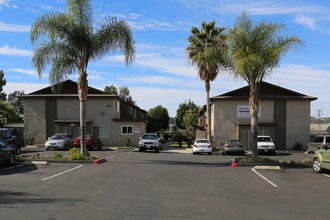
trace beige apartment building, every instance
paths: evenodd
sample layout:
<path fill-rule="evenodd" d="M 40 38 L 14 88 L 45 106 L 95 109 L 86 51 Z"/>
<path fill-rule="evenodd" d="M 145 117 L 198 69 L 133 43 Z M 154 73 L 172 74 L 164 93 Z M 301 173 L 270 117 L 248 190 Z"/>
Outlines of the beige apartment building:
<path fill-rule="evenodd" d="M 40 145 L 44 144 L 48 137 L 56 133 L 63 132 L 71 134 L 74 138 L 80 136 L 80 111 L 77 83 L 70 80 L 67 80 L 62 83 L 61 89 L 56 93 L 52 93 L 51 86 L 20 97 L 24 99 L 24 138 L 34 137 L 35 143 Z M 129 104 L 116 95 L 112 95 L 89 86 L 87 102 L 87 133 L 91 133 L 96 135 L 100 138 L 104 145 L 113 146 L 122 146 L 125 138 L 129 138 L 133 145 L 137 145 L 140 136 L 146 132 L 147 112 L 134 105 Z"/>
<path fill-rule="evenodd" d="M 266 82 L 262 82 L 260 86 L 260 103 L 259 114 L 258 135 L 270 135 L 275 141 L 276 149 L 291 149 L 297 142 L 306 147 L 310 137 L 310 113 L 311 101 L 315 100 L 318 98 L 309 96 L 293 91 Z M 211 126 L 212 138 L 214 147 L 220 147 L 222 142 L 228 139 L 240 139 L 244 144 L 246 149 L 250 149 L 250 118 L 249 103 L 248 99 L 249 95 L 249 87 L 247 86 L 210 98 L 211 102 Z M 202 108 L 200 119 L 200 127 L 206 128 L 205 112 Z"/>

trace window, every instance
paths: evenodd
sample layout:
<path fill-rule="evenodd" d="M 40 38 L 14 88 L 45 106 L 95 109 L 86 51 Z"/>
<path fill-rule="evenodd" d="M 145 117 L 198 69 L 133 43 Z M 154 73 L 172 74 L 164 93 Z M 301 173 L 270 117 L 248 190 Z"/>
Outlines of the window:
<path fill-rule="evenodd" d="M 116 102 L 115 108 L 116 112 L 119 112 L 120 110 L 120 103 L 121 102 L 117 101 Z"/>
<path fill-rule="evenodd" d="M 121 129 L 121 134 L 124 135 L 132 135 L 133 133 L 133 126 L 122 126 Z"/>
<path fill-rule="evenodd" d="M 100 138 L 108 138 L 109 136 L 109 131 L 108 133 L 109 127 L 105 125 L 103 126 L 93 126 L 92 129 L 92 134 Z"/>

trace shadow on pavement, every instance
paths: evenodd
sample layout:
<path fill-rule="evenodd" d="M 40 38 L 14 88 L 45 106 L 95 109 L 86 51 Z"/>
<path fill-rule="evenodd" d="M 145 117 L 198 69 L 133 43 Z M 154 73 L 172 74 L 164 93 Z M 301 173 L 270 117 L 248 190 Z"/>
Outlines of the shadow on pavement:
<path fill-rule="evenodd" d="M 38 167 L 32 164 L 30 165 L 24 165 L 16 164 L 13 166 L 5 166 L 0 165 L 0 176 L 9 175 L 15 174 L 24 173 L 30 172 L 35 170 L 39 168 Z"/>

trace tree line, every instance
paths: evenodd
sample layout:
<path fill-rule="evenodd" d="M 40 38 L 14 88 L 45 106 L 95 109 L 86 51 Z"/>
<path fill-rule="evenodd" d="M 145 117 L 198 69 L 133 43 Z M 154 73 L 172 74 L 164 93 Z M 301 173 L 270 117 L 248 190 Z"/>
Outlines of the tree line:
<path fill-rule="evenodd" d="M 7 82 L 5 78 L 4 77 L 5 74 L 3 70 L 0 70 L 0 126 L 3 126 L 8 123 L 19 123 L 23 122 L 23 101 L 17 97 L 21 96 L 19 95 L 24 95 L 24 91 L 15 91 L 9 94 L 4 93 L 3 88 L 6 84 Z"/>

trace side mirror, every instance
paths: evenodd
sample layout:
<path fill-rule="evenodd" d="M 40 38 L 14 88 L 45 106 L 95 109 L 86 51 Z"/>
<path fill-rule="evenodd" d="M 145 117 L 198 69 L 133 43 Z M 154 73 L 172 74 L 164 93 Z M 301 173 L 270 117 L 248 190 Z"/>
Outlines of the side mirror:
<path fill-rule="evenodd" d="M 50 137 L 48 137 L 48 140 L 50 140 Z"/>

